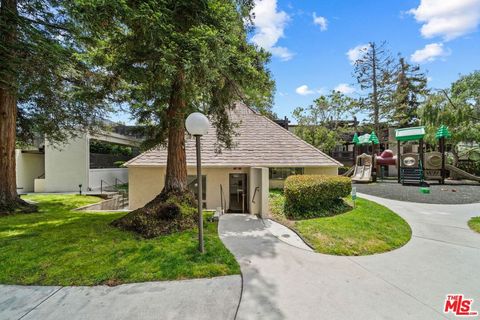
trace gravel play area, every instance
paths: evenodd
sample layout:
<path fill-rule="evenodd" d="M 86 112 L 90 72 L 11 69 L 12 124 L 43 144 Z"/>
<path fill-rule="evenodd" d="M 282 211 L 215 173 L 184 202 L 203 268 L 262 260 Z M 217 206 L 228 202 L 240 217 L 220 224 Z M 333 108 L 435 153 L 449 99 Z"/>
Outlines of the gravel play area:
<path fill-rule="evenodd" d="M 422 203 L 443 204 L 463 204 L 480 202 L 480 183 L 473 183 L 463 182 L 463 184 L 459 184 L 458 182 L 448 182 L 448 184 L 440 185 L 433 182 L 430 186 L 430 194 L 424 194 L 420 192 L 420 186 L 404 186 L 394 181 L 381 181 L 383 182 L 364 184 L 356 183 L 352 186 L 357 188 L 357 192 L 389 199 Z"/>

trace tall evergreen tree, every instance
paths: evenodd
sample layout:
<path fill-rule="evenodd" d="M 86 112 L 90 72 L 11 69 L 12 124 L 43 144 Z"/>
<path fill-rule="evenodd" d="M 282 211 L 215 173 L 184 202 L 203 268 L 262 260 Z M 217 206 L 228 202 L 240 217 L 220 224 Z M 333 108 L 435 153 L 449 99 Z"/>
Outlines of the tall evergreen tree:
<path fill-rule="evenodd" d="M 394 60 L 391 55 L 386 46 L 386 42 L 382 42 L 378 44 L 374 42 L 370 42 L 362 51 L 360 57 L 355 63 L 354 74 L 361 89 L 368 92 L 362 103 L 364 109 L 370 111 L 376 133 L 380 132 L 380 119 L 386 119 L 389 111 L 393 86 L 392 77 L 394 66 Z"/>
<path fill-rule="evenodd" d="M 87 38 L 95 37 L 90 58 L 122 81 L 123 85 L 118 97 L 132 106 L 133 113 L 140 123 L 146 125 L 150 145 L 166 143 L 168 155 L 165 186 L 159 199 L 163 199 L 170 193 L 182 193 L 186 191 L 187 179 L 184 120 L 189 113 L 200 110 L 207 114 L 216 128 L 219 147 L 231 147 L 235 124 L 230 122 L 228 113 L 236 101 L 242 100 L 261 111 L 270 106 L 273 83 L 265 66 L 269 58 L 269 54 L 247 42 L 247 32 L 251 26 L 249 16 L 255 2 L 251 1 L 190 0 L 102 1 L 75 0 L 72 8 L 76 17 L 89 26 L 85 31 Z"/>
<path fill-rule="evenodd" d="M 20 209 L 31 210 L 29 206 L 18 197 L 16 188 L 15 149 L 18 143 L 31 143 L 35 134 L 48 136 L 49 140 L 53 142 L 63 141 L 76 132 L 90 128 L 105 111 L 101 106 L 103 94 L 97 85 L 100 80 L 92 70 L 90 66 L 77 59 L 76 53 L 80 50 L 75 41 L 75 26 L 61 5 L 63 1 L 49 0 L 1 0 L 0 5 L 0 184 L 0 212 L 10 212 Z"/>
<path fill-rule="evenodd" d="M 416 125 L 418 124 L 418 117 L 417 112 L 421 103 L 423 103 L 428 93 L 427 84 L 427 78 L 418 65 L 412 65 L 405 61 L 404 57 L 400 57 L 398 65 L 393 79 L 396 87 L 393 97 L 391 119 L 393 123 L 399 127 L 406 127 Z"/>

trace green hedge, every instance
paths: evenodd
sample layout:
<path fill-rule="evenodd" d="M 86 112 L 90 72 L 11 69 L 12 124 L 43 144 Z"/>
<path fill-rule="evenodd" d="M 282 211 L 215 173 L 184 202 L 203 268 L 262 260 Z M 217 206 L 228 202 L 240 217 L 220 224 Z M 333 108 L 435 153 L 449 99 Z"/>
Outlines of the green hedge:
<path fill-rule="evenodd" d="M 328 216 L 340 213 L 346 211 L 348 207 L 342 199 L 350 194 L 351 190 L 351 182 L 350 178 L 339 176 L 309 175 L 295 175 L 287 178 L 284 185 L 285 203 L 285 212 L 288 218 L 293 219 L 298 219 Z"/>

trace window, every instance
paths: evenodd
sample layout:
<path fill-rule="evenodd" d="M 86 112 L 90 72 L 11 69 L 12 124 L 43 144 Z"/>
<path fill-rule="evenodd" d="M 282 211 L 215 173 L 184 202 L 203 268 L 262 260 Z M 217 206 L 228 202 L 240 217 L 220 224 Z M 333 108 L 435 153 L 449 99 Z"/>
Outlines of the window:
<path fill-rule="evenodd" d="M 187 184 L 188 190 L 194 193 L 196 199 L 198 199 L 197 190 L 198 186 L 197 181 L 197 176 L 189 176 L 191 175 L 187 176 Z M 202 175 L 202 198 L 203 206 L 205 209 L 206 205 L 206 190 L 207 186 L 206 181 L 206 175 Z"/>
<path fill-rule="evenodd" d="M 272 180 L 283 180 L 287 178 L 288 176 L 293 175 L 300 175 L 304 173 L 304 168 L 298 167 L 293 167 L 291 168 L 270 168 L 269 171 L 269 178 Z"/>

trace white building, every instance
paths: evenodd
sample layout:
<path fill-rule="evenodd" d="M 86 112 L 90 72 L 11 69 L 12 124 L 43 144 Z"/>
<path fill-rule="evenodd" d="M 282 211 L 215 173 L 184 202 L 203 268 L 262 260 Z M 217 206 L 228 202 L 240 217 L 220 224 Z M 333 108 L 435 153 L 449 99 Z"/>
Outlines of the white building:
<path fill-rule="evenodd" d="M 139 138 L 112 132 L 103 132 L 93 135 L 87 133 L 81 134 L 78 138 L 72 139 L 61 145 L 54 146 L 45 139 L 34 148 L 16 149 L 16 167 L 17 189 L 18 193 L 39 192 L 78 192 L 81 184 L 83 191 L 96 191 L 103 187 L 110 187 L 116 184 L 128 183 L 128 168 L 110 166 L 103 168 L 92 167 L 92 156 L 90 152 L 90 141 L 95 140 L 131 147 L 137 147 L 140 142 Z"/>

